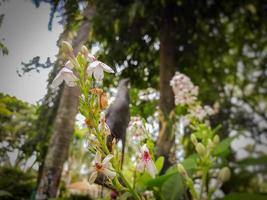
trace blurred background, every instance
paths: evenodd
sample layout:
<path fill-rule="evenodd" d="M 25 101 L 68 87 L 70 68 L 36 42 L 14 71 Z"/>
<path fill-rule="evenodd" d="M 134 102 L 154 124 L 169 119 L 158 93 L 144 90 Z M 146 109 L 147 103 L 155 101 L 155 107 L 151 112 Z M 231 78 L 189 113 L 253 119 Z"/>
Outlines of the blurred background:
<path fill-rule="evenodd" d="M 225 161 L 229 164 L 232 174 L 231 178 L 222 188 L 220 198 L 234 193 L 243 194 L 227 199 L 267 199 L 267 59 L 267 2 L 259 0 L 240 0 L 230 1 L 208 0 L 199 1 L 187 0 L 133 0 L 129 1 L 119 0 L 103 1 L 99 0 L 0 0 L 0 182 L 0 199 L 35 199 L 35 193 L 41 178 L 42 170 L 46 167 L 44 162 L 50 149 L 62 150 L 62 159 L 52 167 L 59 175 L 58 198 L 67 199 L 98 199 L 105 192 L 103 188 L 95 184 L 88 187 L 88 171 L 93 157 L 87 149 L 86 130 L 83 123 L 83 118 L 77 111 L 77 106 L 67 105 L 63 103 L 76 97 L 70 94 L 66 97 L 63 93 L 66 86 L 62 86 L 57 90 L 51 90 L 50 85 L 56 74 L 67 61 L 59 47 L 63 40 L 69 41 L 77 52 L 81 45 L 86 45 L 97 58 L 110 66 L 116 71 L 115 76 L 105 76 L 104 87 L 109 95 L 111 103 L 114 99 L 118 82 L 121 78 L 129 78 L 131 85 L 129 90 L 131 99 L 130 104 L 131 116 L 139 116 L 145 119 L 156 145 L 158 154 L 165 156 L 164 168 L 168 168 L 174 160 L 179 161 L 192 154 L 192 148 L 188 143 L 187 131 L 181 121 L 174 122 L 184 130 L 177 133 L 177 139 L 168 139 L 170 130 L 164 130 L 165 140 L 160 139 L 159 109 L 168 115 L 174 107 L 173 94 L 169 83 L 176 71 L 186 74 L 199 89 L 199 98 L 204 104 L 217 108 L 217 113 L 209 118 L 212 127 L 220 126 L 218 133 L 222 139 L 235 137 L 226 144 L 231 148 L 224 150 Z M 75 125 L 60 129 L 55 125 L 59 121 L 63 108 L 71 114 L 61 122 Z M 61 140 L 67 128 L 71 134 L 65 135 L 69 141 L 58 147 L 53 146 L 52 136 Z M 181 132 L 184 137 L 182 144 L 177 141 Z M 178 144 L 182 145 L 173 152 L 173 147 Z"/>

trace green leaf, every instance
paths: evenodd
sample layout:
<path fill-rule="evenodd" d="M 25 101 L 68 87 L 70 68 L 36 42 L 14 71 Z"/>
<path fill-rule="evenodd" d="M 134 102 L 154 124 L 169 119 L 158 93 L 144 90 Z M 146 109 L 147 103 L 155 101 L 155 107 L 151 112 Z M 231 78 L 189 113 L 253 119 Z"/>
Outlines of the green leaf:
<path fill-rule="evenodd" d="M 81 65 L 79 66 L 84 66 L 86 63 L 87 62 L 84 57 L 79 54 L 77 57 L 78 63 Z"/>
<path fill-rule="evenodd" d="M 267 156 L 261 156 L 263 157 L 255 158 L 249 158 L 238 161 L 237 160 L 237 164 L 244 165 L 244 166 L 251 165 L 267 165 Z"/>
<path fill-rule="evenodd" d="M 265 200 L 267 199 L 267 195 L 262 195 L 250 193 L 233 193 L 231 194 L 230 194 L 221 199 L 222 200 Z"/>
<path fill-rule="evenodd" d="M 192 170 L 196 169 L 197 165 L 197 161 L 198 155 L 196 154 L 192 154 L 183 161 L 181 163 L 184 167 L 186 170 Z"/>
<path fill-rule="evenodd" d="M 136 184 L 140 186 L 141 187 L 142 187 L 146 186 L 149 181 L 152 180 L 152 179 L 148 173 L 146 172 L 145 172 L 139 176 L 136 181 Z"/>
<path fill-rule="evenodd" d="M 230 145 L 232 141 L 235 138 L 227 138 L 223 140 L 215 147 L 214 154 L 216 156 L 227 156 L 230 152 Z"/>
<path fill-rule="evenodd" d="M 159 176 L 146 182 L 146 184 L 148 187 L 152 187 L 156 186 L 157 187 L 161 187 L 165 181 L 169 179 L 172 176 L 178 173 L 176 172 L 170 172 L 172 173 L 165 174 L 161 176 Z"/>
<path fill-rule="evenodd" d="M 0 197 L 12 197 L 12 194 L 9 192 L 8 191 L 0 190 Z"/>
<path fill-rule="evenodd" d="M 128 198 L 132 196 L 131 193 L 127 192 L 126 192 L 120 196 L 119 199 L 121 200 L 125 200 L 130 199 Z"/>
<path fill-rule="evenodd" d="M 156 160 L 155 164 L 158 171 L 159 173 L 161 171 L 164 163 L 164 158 L 165 157 L 161 156 Z"/>
<path fill-rule="evenodd" d="M 185 189 L 183 181 L 181 176 L 177 173 L 176 173 L 170 177 L 167 181 L 165 181 L 161 189 L 161 191 L 165 199 L 172 200 L 179 200 L 182 196 L 184 193 Z"/>

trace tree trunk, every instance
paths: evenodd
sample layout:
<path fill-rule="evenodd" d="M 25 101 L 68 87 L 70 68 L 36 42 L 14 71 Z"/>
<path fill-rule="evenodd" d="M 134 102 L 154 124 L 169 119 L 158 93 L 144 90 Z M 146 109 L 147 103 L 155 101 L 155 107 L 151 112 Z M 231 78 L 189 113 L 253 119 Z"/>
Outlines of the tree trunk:
<path fill-rule="evenodd" d="M 174 75 L 176 70 L 175 47 L 175 31 L 173 19 L 173 8 L 172 4 L 167 4 L 163 11 L 162 29 L 160 33 L 160 113 L 160 128 L 159 135 L 157 141 L 157 156 L 164 156 L 165 158 L 163 169 L 164 173 L 171 163 L 170 158 L 170 150 L 173 145 L 174 141 L 174 134 L 172 134 L 173 117 L 170 115 L 175 106 L 174 103 L 174 95 L 172 89 L 170 85 L 170 81 Z"/>
<path fill-rule="evenodd" d="M 64 163 L 67 160 L 69 147 L 74 129 L 75 118 L 77 114 L 78 110 L 78 100 L 79 92 L 77 87 L 67 87 L 64 83 L 62 94 L 60 98 L 59 106 L 57 111 L 57 115 L 53 124 L 53 129 L 49 147 L 45 160 L 41 176 L 40 182 L 37 189 L 36 198 L 37 200 L 47 199 L 52 197 L 56 197 L 60 181 L 62 171 Z M 89 30 L 90 23 L 88 19 L 92 16 L 94 12 L 92 7 L 89 5 L 86 9 L 84 13 L 84 19 L 80 26 L 76 37 L 74 38 L 72 43 L 75 55 L 77 53 L 81 45 L 86 42 L 88 38 Z"/>

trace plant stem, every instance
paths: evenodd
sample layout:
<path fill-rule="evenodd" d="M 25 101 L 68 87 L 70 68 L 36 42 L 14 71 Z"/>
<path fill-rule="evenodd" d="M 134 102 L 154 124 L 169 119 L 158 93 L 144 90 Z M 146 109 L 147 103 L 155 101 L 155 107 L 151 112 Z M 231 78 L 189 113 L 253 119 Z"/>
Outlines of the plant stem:
<path fill-rule="evenodd" d="M 130 184 L 124 176 L 121 171 L 118 171 L 118 173 L 128 189 L 129 189 L 129 191 L 133 196 L 136 200 L 141 200 L 141 199 L 136 191 L 132 188 Z"/>
<path fill-rule="evenodd" d="M 205 170 L 204 168 L 203 173 L 201 184 L 200 199 L 205 199 L 204 197 L 202 198 L 202 197 L 204 194 L 205 189 L 206 185 L 207 177 L 208 170 L 206 168 Z"/>

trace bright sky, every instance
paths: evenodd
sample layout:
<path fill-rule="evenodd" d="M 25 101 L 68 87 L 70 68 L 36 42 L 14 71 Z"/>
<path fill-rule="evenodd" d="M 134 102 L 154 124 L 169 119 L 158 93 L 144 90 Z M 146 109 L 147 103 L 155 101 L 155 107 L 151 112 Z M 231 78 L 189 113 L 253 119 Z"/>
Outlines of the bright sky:
<path fill-rule="evenodd" d="M 35 56 L 40 56 L 43 62 L 49 56 L 53 62 L 58 50 L 56 42 L 63 29 L 61 25 L 58 24 L 55 18 L 52 31 L 48 31 L 47 27 L 49 18 L 50 6 L 49 4 L 44 3 L 37 9 L 30 1 L 14 0 L 10 0 L 3 3 L 0 7 L 0 14 L 5 14 L 2 26 L 0 29 L 0 40 L 5 39 L 4 43 L 9 50 L 9 54 L 7 56 L 3 56 L 1 51 L 0 58 L 0 92 L 12 95 L 20 99 L 31 103 L 35 103 L 45 95 L 46 91 L 46 82 L 50 69 L 43 70 L 39 73 L 33 71 L 27 74 L 22 77 L 18 77 L 16 70 L 22 67 L 21 62 L 27 62 Z"/>

